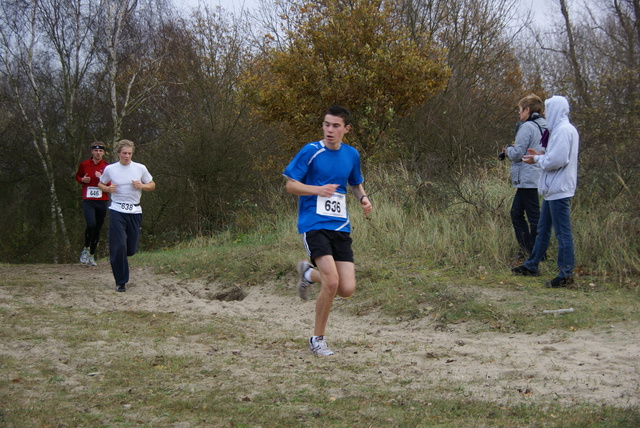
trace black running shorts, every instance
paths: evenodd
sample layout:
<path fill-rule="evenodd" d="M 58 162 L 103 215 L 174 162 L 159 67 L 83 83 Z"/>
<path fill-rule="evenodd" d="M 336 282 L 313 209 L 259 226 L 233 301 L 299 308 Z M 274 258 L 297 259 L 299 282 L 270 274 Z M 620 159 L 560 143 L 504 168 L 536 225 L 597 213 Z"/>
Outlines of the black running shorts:
<path fill-rule="evenodd" d="M 315 259 L 321 256 L 332 255 L 335 261 L 348 262 L 354 263 L 354 258 L 351 246 L 352 240 L 349 232 L 344 232 L 325 230 L 314 230 L 302 234 L 304 244 L 310 259 L 315 267 Z"/>

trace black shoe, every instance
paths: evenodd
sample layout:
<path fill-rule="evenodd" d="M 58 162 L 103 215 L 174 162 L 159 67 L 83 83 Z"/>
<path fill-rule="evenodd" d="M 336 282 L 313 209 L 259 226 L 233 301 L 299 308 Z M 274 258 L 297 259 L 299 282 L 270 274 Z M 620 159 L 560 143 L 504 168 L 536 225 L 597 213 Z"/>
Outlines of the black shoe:
<path fill-rule="evenodd" d="M 560 288 L 565 287 L 568 285 L 573 284 L 573 277 L 564 278 L 560 277 L 556 277 L 550 281 L 546 282 L 545 285 L 548 288 Z"/>
<path fill-rule="evenodd" d="M 539 276 L 539 272 L 533 271 L 527 268 L 523 265 L 519 266 L 518 266 L 511 269 L 512 273 L 516 275 L 527 276 Z"/>
<path fill-rule="evenodd" d="M 125 284 L 119 284 L 121 285 L 117 285 L 116 290 L 118 292 L 126 292 L 126 288 Z"/>

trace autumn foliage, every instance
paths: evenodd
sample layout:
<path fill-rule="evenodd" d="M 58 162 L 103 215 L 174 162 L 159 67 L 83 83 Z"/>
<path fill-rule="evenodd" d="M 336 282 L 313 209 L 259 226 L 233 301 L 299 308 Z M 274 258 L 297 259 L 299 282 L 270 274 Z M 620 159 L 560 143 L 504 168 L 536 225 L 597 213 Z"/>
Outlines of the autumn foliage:
<path fill-rule="evenodd" d="M 412 40 L 406 27 L 399 25 L 393 14 L 393 3 L 376 0 L 327 0 L 298 6 L 293 30 L 289 32 L 286 44 L 270 47 L 253 65 L 244 76 L 245 87 L 251 94 L 262 115 L 267 121 L 288 123 L 295 136 L 300 138 L 317 133 L 321 117 L 327 106 L 334 104 L 344 105 L 352 111 L 354 128 L 349 139 L 368 157 L 381 156 L 386 133 L 391 132 L 394 119 L 405 114 L 445 87 L 449 74 L 442 50 L 428 43 L 419 44 Z M 286 147 L 290 152 L 299 147 L 300 141 L 291 141 L 292 147 Z"/>

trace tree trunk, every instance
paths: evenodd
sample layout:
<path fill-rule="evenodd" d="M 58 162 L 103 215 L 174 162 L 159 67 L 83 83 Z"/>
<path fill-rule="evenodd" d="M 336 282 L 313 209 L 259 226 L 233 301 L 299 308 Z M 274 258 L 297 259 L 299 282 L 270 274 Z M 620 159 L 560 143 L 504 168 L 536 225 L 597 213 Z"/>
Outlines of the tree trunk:
<path fill-rule="evenodd" d="M 559 0 L 561 10 L 565 23 L 569 46 L 568 58 L 572 68 L 578 94 L 585 107 L 591 107 L 591 101 L 586 82 L 582 75 L 581 69 L 576 52 L 576 44 L 566 2 L 566 0 Z"/>

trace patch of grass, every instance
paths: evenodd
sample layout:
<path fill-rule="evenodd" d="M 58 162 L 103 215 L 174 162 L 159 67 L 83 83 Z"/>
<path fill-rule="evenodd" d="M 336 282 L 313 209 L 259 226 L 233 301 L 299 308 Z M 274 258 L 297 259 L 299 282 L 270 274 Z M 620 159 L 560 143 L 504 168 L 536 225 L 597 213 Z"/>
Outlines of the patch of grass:
<path fill-rule="evenodd" d="M 540 266 L 542 276 L 538 278 L 515 277 L 510 274 L 511 258 L 517 249 L 508 212 L 513 190 L 501 176 L 509 171 L 486 170 L 471 178 L 461 178 L 449 205 L 432 209 L 423 199 L 424 186 L 402 170 L 389 172 L 375 170 L 372 175 L 374 188 L 382 189 L 373 195 L 374 213 L 365 219 L 355 203 L 350 202 L 358 283 L 357 302 L 344 306 L 353 313 L 366 314 L 377 310 L 396 320 L 430 318 L 439 323 L 462 322 L 478 323 L 478 331 L 545 331 L 552 328 L 591 328 L 624 321 L 633 311 L 640 299 L 640 282 L 636 269 L 640 259 L 631 235 L 617 233 L 635 224 L 617 214 L 608 217 L 605 229 L 593 225 L 594 216 L 583 217 L 579 211 L 575 213 L 577 269 L 575 287 L 564 290 L 547 290 L 543 282 L 556 276 L 554 239 L 548 253 L 550 258 Z M 250 286 L 271 282 L 282 292 L 290 293 L 295 279 L 295 261 L 306 257 L 295 228 L 295 213 L 274 211 L 262 223 L 259 216 L 241 232 L 226 231 L 212 238 L 201 238 L 164 251 L 140 254 L 136 259 L 164 273 L 173 272 L 183 277 Z M 618 249 L 616 266 L 612 271 L 609 258 L 593 265 L 593 248 L 595 244 Z M 560 317 L 542 316 L 542 310 L 573 307 L 576 312 Z M 385 193 L 385 189 L 405 189 L 405 191 Z"/>
<path fill-rule="evenodd" d="M 544 278 L 526 278 L 484 273 L 471 277 L 451 269 L 433 270 L 403 266 L 392 269 L 387 265 L 367 266 L 359 271 L 358 300 L 349 307 L 354 314 L 363 314 L 380 311 L 399 321 L 412 319 L 429 318 L 436 323 L 450 323 L 471 322 L 476 325 L 476 331 L 543 332 L 553 329 L 585 328 L 594 329 L 637 319 L 635 312 L 640 300 L 640 294 L 635 290 L 625 290 L 617 287 L 593 286 L 587 281 L 579 280 L 574 288 L 552 290 L 544 287 Z M 575 312 L 557 316 L 544 314 L 543 310 L 573 308 Z"/>
<path fill-rule="evenodd" d="M 48 307 L 36 308 L 28 306 L 0 313 L 3 323 L 2 342 L 31 346 L 30 356 L 26 362 L 4 355 L 0 361 L 0 368 L 5 375 L 0 382 L 2 403 L 0 415 L 9 426 L 42 426 L 43 422 L 65 425 L 139 424 L 136 414 L 146 423 L 155 419 L 153 409 L 163 409 L 183 395 L 192 396 L 195 389 L 190 386 L 197 379 L 214 379 L 222 373 L 221 367 L 205 367 L 204 359 L 212 343 L 227 341 L 230 336 L 241 343 L 245 340 L 243 330 L 221 317 L 214 324 L 205 320 L 196 323 L 183 321 L 175 314 L 132 311 L 91 313 L 79 308 Z M 47 353 L 47 343 L 56 343 L 56 353 Z M 18 331 L 5 322 L 8 317 L 14 326 L 23 326 Z M 46 331 L 40 338 L 33 336 L 33 332 Z M 188 347 L 175 347 L 176 342 Z M 210 389 L 199 385 L 196 389 Z M 33 402 L 31 397 L 39 397 Z"/>
<path fill-rule="evenodd" d="M 219 244 L 213 240 L 202 247 L 193 247 L 185 250 L 175 249 L 152 253 L 141 253 L 138 259 L 141 263 L 153 266 L 157 273 L 173 273 L 188 278 L 204 279 L 211 282 L 220 282 L 234 284 L 256 285 L 269 281 L 279 281 L 290 272 L 290 262 L 282 259 L 279 246 L 267 244 L 262 245 L 237 243 Z"/>

